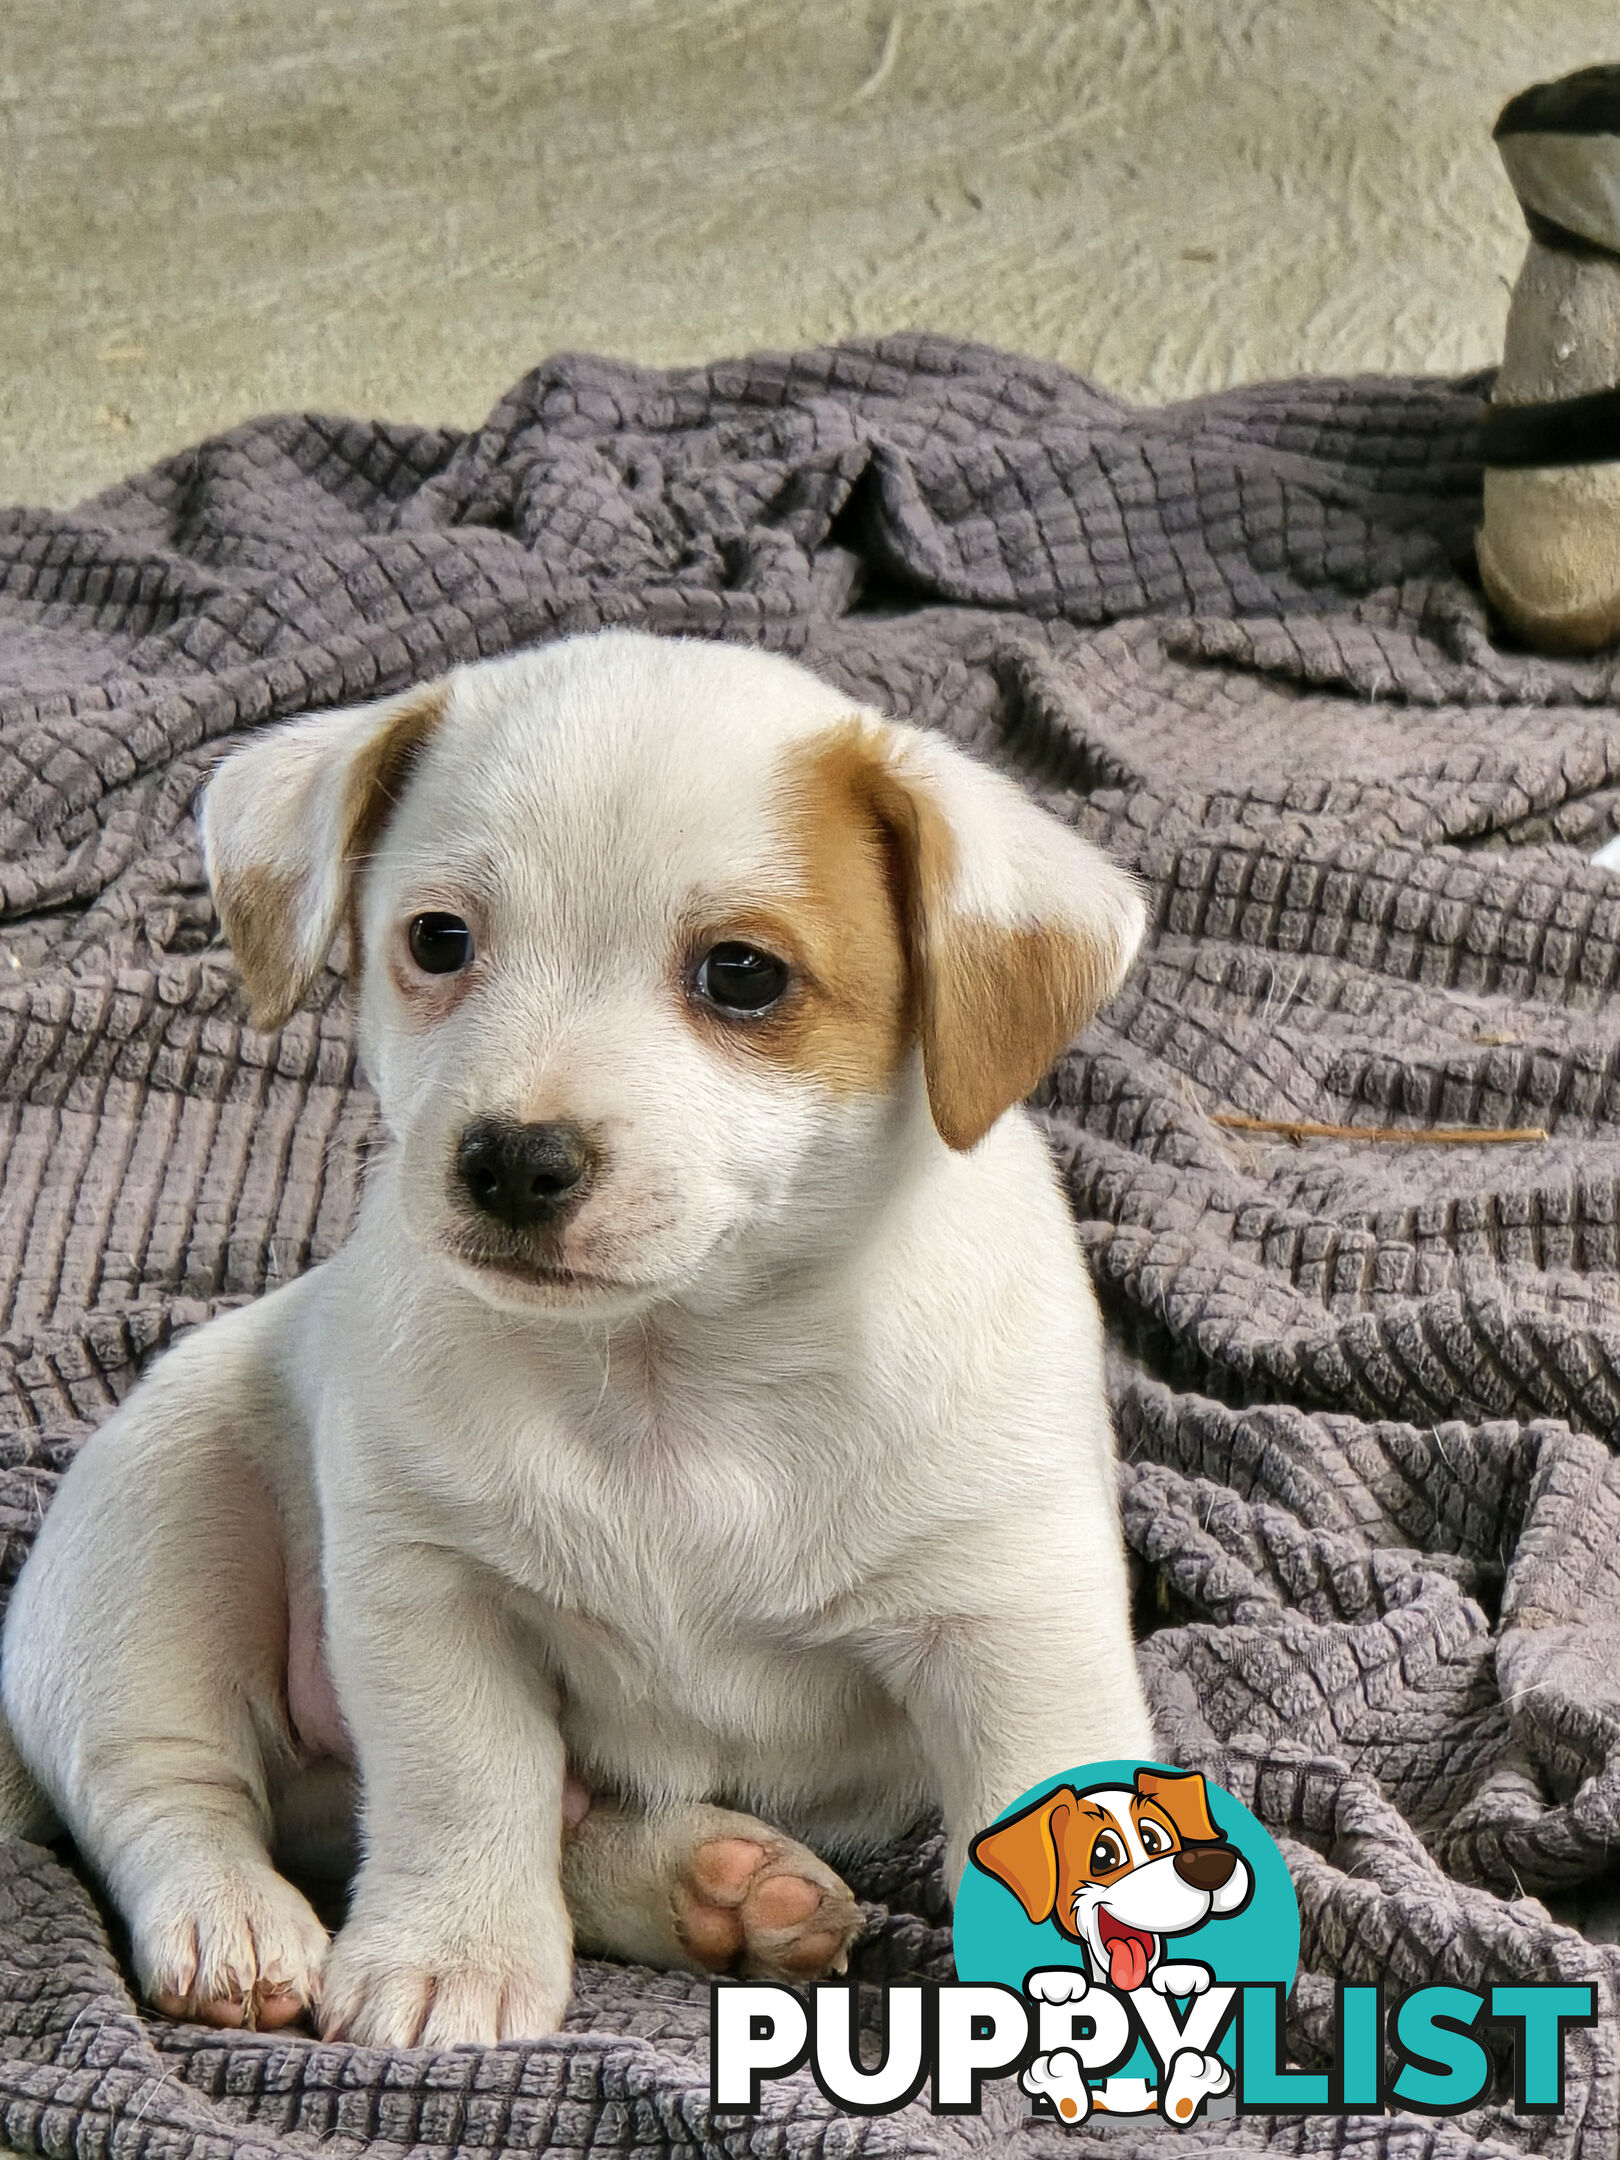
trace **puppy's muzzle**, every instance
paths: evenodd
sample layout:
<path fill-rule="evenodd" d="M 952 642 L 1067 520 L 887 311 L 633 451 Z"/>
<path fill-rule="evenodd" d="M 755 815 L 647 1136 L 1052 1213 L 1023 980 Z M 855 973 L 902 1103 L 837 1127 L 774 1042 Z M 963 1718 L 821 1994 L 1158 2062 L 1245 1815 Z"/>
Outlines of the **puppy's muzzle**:
<path fill-rule="evenodd" d="M 1193 1888 L 1211 1893 L 1223 1886 L 1233 1874 L 1237 1858 L 1235 1851 L 1226 1845 L 1198 1848 L 1186 1848 L 1176 1854 L 1173 1861 L 1174 1872 Z"/>
<path fill-rule="evenodd" d="M 595 1159 L 581 1130 L 568 1123 L 520 1124 L 487 1118 L 474 1123 L 464 1131 L 457 1151 L 456 1172 L 463 1187 L 479 1212 L 516 1231 L 556 1223 L 583 1197 Z"/>

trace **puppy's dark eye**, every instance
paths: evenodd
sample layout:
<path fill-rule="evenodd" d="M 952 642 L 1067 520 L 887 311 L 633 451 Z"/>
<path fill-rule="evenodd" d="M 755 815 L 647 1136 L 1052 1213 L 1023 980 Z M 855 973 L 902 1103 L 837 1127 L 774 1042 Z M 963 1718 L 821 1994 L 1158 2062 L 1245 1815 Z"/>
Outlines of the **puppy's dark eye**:
<path fill-rule="evenodd" d="M 785 962 L 746 943 L 728 941 L 716 945 L 701 959 L 694 977 L 696 992 L 725 1014 L 756 1015 L 780 999 L 787 985 L 789 970 Z"/>
<path fill-rule="evenodd" d="M 1119 1840 L 1110 1832 L 1105 1831 L 1098 1836 L 1091 1851 L 1089 1865 L 1093 1875 L 1113 1872 L 1123 1865 L 1125 1854 Z"/>
<path fill-rule="evenodd" d="M 1169 1840 L 1157 1825 L 1150 1820 L 1143 1820 L 1139 1825 L 1139 1832 L 1144 1849 L 1149 1855 L 1156 1855 L 1169 1849 Z"/>
<path fill-rule="evenodd" d="M 409 925 L 408 940 L 412 958 L 425 973 L 439 975 L 455 973 L 465 967 L 472 957 L 472 939 L 468 925 L 458 916 L 441 912 L 425 912 L 413 918 Z"/>

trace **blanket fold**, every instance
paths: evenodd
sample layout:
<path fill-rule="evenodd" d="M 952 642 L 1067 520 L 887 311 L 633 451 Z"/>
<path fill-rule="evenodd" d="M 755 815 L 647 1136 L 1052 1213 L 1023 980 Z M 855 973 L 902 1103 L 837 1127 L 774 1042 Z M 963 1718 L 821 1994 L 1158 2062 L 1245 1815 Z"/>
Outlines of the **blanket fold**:
<path fill-rule="evenodd" d="M 1016 2090 L 988 2087 L 983 2118 L 841 2117 L 803 2073 L 769 2087 L 753 2122 L 709 2109 L 706 1985 L 586 1961 L 563 2035 L 530 2048 L 394 2055 L 167 2024 L 134 2004 L 111 1923 L 62 1850 L 0 1848 L 0 2141 L 18 2153 L 285 2157 L 308 2151 L 964 2154 L 1261 2150 L 1614 2160 L 1620 2125 L 1613 1851 L 1620 1842 L 1620 1007 L 1620 885 L 1587 858 L 1620 830 L 1620 659 L 1548 660 L 1511 649 L 1487 617 L 1473 562 L 1486 379 L 1283 382 L 1140 412 L 1055 367 L 937 338 L 910 337 L 666 372 L 565 355 L 533 371 L 473 434 L 288 414 L 246 424 L 68 512 L 0 512 L 0 1580 L 8 1588 L 72 1451 L 175 1334 L 315 1263 L 343 1242 L 375 1133 L 337 952 L 308 1007 L 273 1036 L 253 1030 L 202 881 L 192 802 L 221 747 L 280 716 L 390 692 L 459 662 L 608 623 L 767 644 L 1015 772 L 1036 797 L 1140 871 L 1154 895 L 1150 941 L 1129 983 L 1036 1095 L 1108 1319 L 1125 1528 L 1142 1577 L 1142 1663 L 1167 1756 L 1225 1782 L 1277 1835 L 1296 1879 L 1305 1934 L 1288 2042 L 1307 2066 L 1331 2044 L 1333 1981 L 1595 1983 L 1601 2022 L 1568 2038 L 1568 2108 L 1556 2121 L 1514 2119 L 1508 2088 L 1464 2118 L 1250 2119 L 1191 2131 L 1026 2123 Z M 951 1977 L 936 1835 L 924 1832 L 857 1869 L 866 1978 Z M 1508 1146 L 1269 1134 L 1214 1122 L 1227 1113 L 1346 1129 L 1541 1128 L 1547 1138 Z"/>

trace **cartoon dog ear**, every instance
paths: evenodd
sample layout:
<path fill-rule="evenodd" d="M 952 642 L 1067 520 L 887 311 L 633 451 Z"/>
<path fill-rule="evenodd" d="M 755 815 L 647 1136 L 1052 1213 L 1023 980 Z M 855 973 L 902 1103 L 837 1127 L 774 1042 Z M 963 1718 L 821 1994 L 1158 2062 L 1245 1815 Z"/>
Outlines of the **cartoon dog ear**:
<path fill-rule="evenodd" d="M 1144 899 L 1133 877 L 1035 803 L 1012 781 L 921 731 L 886 724 L 861 731 L 866 796 L 892 847 L 929 1104 L 938 1132 L 954 1150 L 970 1149 L 1002 1114 L 1025 1096 L 1122 981 L 1145 932 Z"/>
<path fill-rule="evenodd" d="M 205 791 L 200 816 L 204 861 L 222 924 L 239 963 L 256 1024 L 277 1027 L 294 1012 L 318 975 L 349 900 L 356 865 L 376 843 L 422 748 L 442 719 L 449 693 L 440 683 L 369 705 L 310 716 L 262 734 L 218 765 Z"/>
<path fill-rule="evenodd" d="M 982 1870 L 1004 1884 L 1017 1897 L 1031 1921 L 1039 1924 L 1049 1920 L 1056 1908 L 1060 1887 L 1056 1827 L 1067 1817 L 1076 1797 L 1072 1789 L 1063 1785 L 1020 1813 L 980 1834 L 970 1844 L 970 1859 Z"/>
<path fill-rule="evenodd" d="M 1210 1816 L 1205 1779 L 1198 1773 L 1163 1773 L 1143 1769 L 1136 1772 L 1135 1789 L 1141 1797 L 1151 1799 L 1165 1811 L 1183 1839 L 1193 1842 L 1222 1842 L 1222 1833 Z"/>

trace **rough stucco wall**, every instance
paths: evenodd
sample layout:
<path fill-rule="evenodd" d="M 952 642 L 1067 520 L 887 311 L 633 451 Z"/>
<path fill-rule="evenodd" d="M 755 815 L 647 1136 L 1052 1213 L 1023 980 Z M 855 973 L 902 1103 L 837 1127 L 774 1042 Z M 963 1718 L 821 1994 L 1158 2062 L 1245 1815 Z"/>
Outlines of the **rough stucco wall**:
<path fill-rule="evenodd" d="M 1498 105 L 1524 83 L 1620 53 L 1611 0 L 908 0 L 5 0 L 0 10 L 0 500 L 66 501 L 198 435 L 265 408 L 308 405 L 420 420 L 470 421 L 545 351 L 582 346 L 658 363 L 920 325 L 1051 355 L 1129 394 L 1162 398 L 1254 375 L 1365 368 L 1461 369 L 1494 358 L 1524 237 L 1488 135 Z"/>

